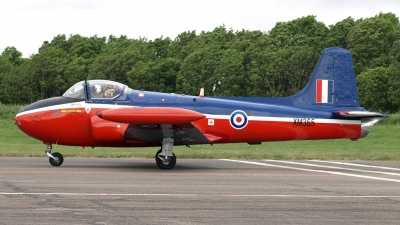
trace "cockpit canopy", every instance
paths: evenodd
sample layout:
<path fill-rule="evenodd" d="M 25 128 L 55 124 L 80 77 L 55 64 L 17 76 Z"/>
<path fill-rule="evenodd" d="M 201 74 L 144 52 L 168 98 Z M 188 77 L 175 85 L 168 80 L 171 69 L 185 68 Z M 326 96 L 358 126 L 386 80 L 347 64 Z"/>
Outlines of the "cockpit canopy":
<path fill-rule="evenodd" d="M 91 98 L 107 98 L 109 99 L 114 98 L 120 95 L 125 85 L 113 81 L 103 80 L 90 80 L 92 81 L 88 81 L 88 85 L 90 88 L 90 94 Z"/>
<path fill-rule="evenodd" d="M 84 100 L 84 81 L 80 81 L 82 82 L 79 82 L 74 85 L 63 94 L 63 96 L 69 98 L 80 99 Z"/>
<path fill-rule="evenodd" d="M 121 95 L 124 90 L 125 85 L 117 82 L 105 80 L 91 80 L 87 81 L 88 93 L 88 98 L 90 99 L 94 98 L 95 99 L 113 99 Z M 85 81 L 81 81 L 74 85 L 63 94 L 64 97 L 76 99 L 80 99 L 85 100 Z"/>

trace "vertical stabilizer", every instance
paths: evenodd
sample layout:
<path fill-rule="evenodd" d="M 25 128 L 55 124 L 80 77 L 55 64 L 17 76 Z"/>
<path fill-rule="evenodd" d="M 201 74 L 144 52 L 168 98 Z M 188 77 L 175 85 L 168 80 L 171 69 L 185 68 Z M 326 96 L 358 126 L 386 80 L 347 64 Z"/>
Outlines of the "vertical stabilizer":
<path fill-rule="evenodd" d="M 298 93 L 285 99 L 293 104 L 299 106 L 330 107 L 358 107 L 360 106 L 351 54 L 348 50 L 340 48 L 328 48 L 323 50 L 320 58 L 310 80 L 304 89 Z"/>

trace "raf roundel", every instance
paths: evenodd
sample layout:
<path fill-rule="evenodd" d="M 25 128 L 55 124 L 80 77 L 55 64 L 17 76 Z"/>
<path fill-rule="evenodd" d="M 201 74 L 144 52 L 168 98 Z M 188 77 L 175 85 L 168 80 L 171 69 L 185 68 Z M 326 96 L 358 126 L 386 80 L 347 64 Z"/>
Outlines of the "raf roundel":
<path fill-rule="evenodd" d="M 247 114 L 244 112 L 240 110 L 235 110 L 230 116 L 230 123 L 233 128 L 238 129 L 242 129 L 247 125 L 248 121 Z"/>

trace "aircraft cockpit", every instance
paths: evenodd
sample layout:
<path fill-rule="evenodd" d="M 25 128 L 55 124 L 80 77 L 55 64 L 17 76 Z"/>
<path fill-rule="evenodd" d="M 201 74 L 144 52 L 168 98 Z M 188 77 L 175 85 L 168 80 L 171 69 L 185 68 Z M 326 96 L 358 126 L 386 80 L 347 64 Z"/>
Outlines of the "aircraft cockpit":
<path fill-rule="evenodd" d="M 114 98 L 120 95 L 125 85 L 116 82 L 104 80 L 91 80 L 93 81 L 88 81 L 88 85 L 90 88 L 90 94 L 91 98 L 99 98 L 104 99 L 102 98 L 110 99 Z"/>
<path fill-rule="evenodd" d="M 87 84 L 87 99 L 119 99 L 123 96 L 127 96 L 123 94 L 126 85 L 117 82 L 105 80 L 90 80 L 86 82 Z M 76 99 L 80 99 L 85 100 L 85 81 L 81 81 L 74 85 L 63 94 L 64 97 Z"/>

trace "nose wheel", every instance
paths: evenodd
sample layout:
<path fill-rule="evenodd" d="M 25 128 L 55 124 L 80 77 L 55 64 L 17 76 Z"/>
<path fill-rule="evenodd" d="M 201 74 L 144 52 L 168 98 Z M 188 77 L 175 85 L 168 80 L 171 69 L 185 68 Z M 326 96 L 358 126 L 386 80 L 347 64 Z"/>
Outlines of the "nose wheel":
<path fill-rule="evenodd" d="M 62 165 L 63 161 L 63 157 L 61 153 L 56 152 L 52 154 L 51 155 L 52 146 L 50 145 L 48 145 L 46 151 L 46 153 L 49 157 L 49 161 L 52 166 L 58 166 Z"/>
<path fill-rule="evenodd" d="M 54 157 L 49 157 L 49 161 L 52 166 L 60 166 L 63 162 L 63 157 L 60 153 L 56 152 L 51 155 Z"/>

